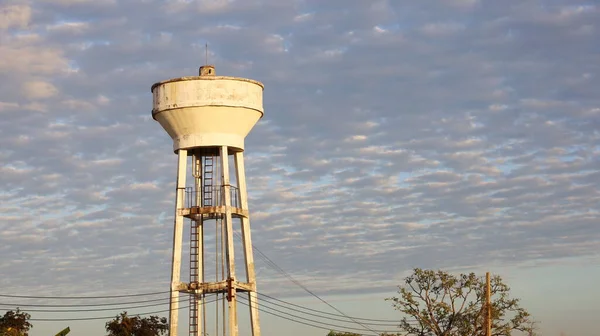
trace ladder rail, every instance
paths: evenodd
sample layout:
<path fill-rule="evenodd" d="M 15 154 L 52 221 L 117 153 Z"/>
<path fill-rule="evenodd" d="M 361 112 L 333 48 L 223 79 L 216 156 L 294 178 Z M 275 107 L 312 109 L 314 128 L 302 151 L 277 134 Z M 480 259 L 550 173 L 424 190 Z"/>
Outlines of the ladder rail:
<path fill-rule="evenodd" d="M 214 199 L 220 195 L 215 189 L 214 185 L 219 177 L 215 176 L 219 167 L 214 155 L 202 155 L 197 158 L 195 169 L 196 176 L 200 180 L 196 184 L 195 190 L 191 194 L 194 200 L 192 202 L 193 206 L 204 207 L 211 207 L 219 204 L 218 200 Z M 192 221 L 190 231 L 190 282 L 201 282 L 199 271 L 199 263 L 203 261 L 198 259 L 200 245 L 199 240 L 199 232 L 202 219 Z M 189 325 L 189 336 L 200 336 L 199 323 L 200 318 L 199 314 L 198 303 L 203 304 L 203 299 L 193 292 L 190 296 Z"/>
<path fill-rule="evenodd" d="M 214 175 L 213 177 L 214 171 L 214 158 L 211 156 L 204 156 L 203 173 L 203 202 L 202 206 L 214 206 L 213 201 L 213 193 Z"/>
<path fill-rule="evenodd" d="M 199 241 L 198 240 L 198 226 L 200 224 L 196 221 L 192 221 L 190 229 L 190 283 L 199 281 L 198 266 L 199 261 L 198 258 Z M 190 293 L 189 320 L 189 336 L 198 336 L 198 309 L 197 305 L 198 299 L 195 293 Z"/>

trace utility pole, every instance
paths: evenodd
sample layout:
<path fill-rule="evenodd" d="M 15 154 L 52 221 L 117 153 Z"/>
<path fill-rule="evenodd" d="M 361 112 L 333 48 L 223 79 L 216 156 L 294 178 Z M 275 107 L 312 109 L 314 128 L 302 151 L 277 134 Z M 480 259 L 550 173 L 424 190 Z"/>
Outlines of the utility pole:
<path fill-rule="evenodd" d="M 486 271 L 486 326 L 486 336 L 490 336 L 492 335 L 491 330 L 492 321 L 491 316 L 492 305 L 491 304 L 491 288 L 490 273 Z"/>

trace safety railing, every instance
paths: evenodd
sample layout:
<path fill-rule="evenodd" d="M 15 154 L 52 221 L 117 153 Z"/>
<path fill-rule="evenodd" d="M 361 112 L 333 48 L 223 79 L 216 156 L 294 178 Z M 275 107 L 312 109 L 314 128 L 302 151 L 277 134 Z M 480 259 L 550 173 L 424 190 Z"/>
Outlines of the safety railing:
<path fill-rule="evenodd" d="M 225 186 L 219 186 L 217 187 L 204 187 L 203 190 L 197 190 L 192 187 L 185 188 L 185 203 L 187 208 L 198 207 L 208 207 L 225 206 Z M 231 206 L 239 208 L 241 207 L 239 188 L 230 185 L 229 191 L 231 202 Z"/>

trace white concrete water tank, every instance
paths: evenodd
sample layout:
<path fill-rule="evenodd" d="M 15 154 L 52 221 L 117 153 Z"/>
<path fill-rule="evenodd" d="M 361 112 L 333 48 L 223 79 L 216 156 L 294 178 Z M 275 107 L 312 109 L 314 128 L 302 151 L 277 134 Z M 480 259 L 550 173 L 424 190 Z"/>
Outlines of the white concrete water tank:
<path fill-rule="evenodd" d="M 214 66 L 207 65 L 200 67 L 199 76 L 182 77 L 163 81 L 154 84 L 151 89 L 153 96 L 153 118 L 160 123 L 173 140 L 173 151 L 201 147 L 228 146 L 234 151 L 244 151 L 244 139 L 263 114 L 263 84 L 257 81 L 243 78 L 220 76 L 216 76 Z"/>

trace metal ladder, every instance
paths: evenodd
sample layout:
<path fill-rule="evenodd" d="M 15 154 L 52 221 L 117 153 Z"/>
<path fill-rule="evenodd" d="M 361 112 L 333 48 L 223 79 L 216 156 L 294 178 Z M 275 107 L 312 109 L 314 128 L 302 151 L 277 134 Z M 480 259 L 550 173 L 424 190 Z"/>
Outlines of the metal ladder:
<path fill-rule="evenodd" d="M 214 206 L 213 201 L 213 184 L 214 162 L 214 158 L 211 156 L 204 156 L 203 178 L 203 204 L 199 206 Z"/>
<path fill-rule="evenodd" d="M 198 266 L 200 261 L 198 260 L 199 244 L 199 220 L 192 220 L 190 230 L 190 263 L 189 267 L 190 283 L 194 283 L 199 282 Z M 189 320 L 189 336 L 198 336 L 199 331 L 198 328 L 198 296 L 194 293 L 190 293 Z M 193 158 L 194 162 L 193 167 L 193 175 L 195 179 L 201 179 L 202 181 L 203 175 L 201 174 L 202 168 L 202 159 L 197 158 L 194 154 Z M 199 196 L 200 190 L 193 190 L 190 196 L 191 198 L 191 206 L 202 206 L 202 204 L 197 204 L 202 201 Z M 201 185 L 196 184 L 196 189 Z"/>
<path fill-rule="evenodd" d="M 192 197 L 196 198 L 197 193 L 202 193 L 202 197 L 200 199 L 200 204 L 192 203 L 196 206 L 200 207 L 213 206 L 213 192 L 214 156 L 203 156 L 200 162 L 203 161 L 197 169 L 202 171 L 202 191 L 196 190 Z M 190 232 L 190 282 L 199 282 L 198 266 L 200 261 L 198 260 L 199 244 L 199 221 L 192 221 Z M 190 294 L 189 323 L 189 336 L 199 336 L 198 323 L 198 318 L 199 320 L 197 305 L 199 299 L 196 294 Z"/>
<path fill-rule="evenodd" d="M 198 235 L 199 223 L 196 221 L 192 221 L 190 232 L 190 283 L 199 281 L 198 270 L 198 262 L 199 264 L 198 255 L 199 244 Z M 198 336 L 198 311 L 197 306 L 198 298 L 195 293 L 190 293 L 189 320 L 189 336 Z"/>

